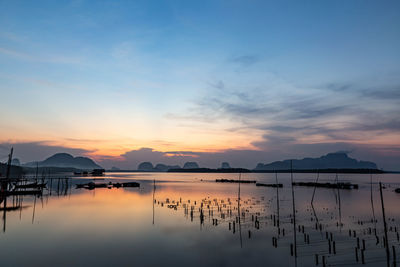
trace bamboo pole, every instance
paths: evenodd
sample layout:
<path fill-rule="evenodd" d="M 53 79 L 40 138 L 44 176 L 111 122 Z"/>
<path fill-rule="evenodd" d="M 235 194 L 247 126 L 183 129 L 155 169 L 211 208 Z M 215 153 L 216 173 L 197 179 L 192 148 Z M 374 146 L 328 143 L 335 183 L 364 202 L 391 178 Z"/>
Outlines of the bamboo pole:
<path fill-rule="evenodd" d="M 386 250 L 387 263 L 387 267 L 390 267 L 390 253 L 388 243 L 387 227 L 385 214 L 384 203 L 383 197 L 382 186 L 381 182 L 379 182 L 380 194 L 381 200 L 382 212 L 384 227 L 385 240 L 384 242 Z"/>
<path fill-rule="evenodd" d="M 294 252 L 295 262 L 295 266 L 297 266 L 297 247 L 296 228 L 296 216 L 295 203 L 295 199 L 293 181 L 293 171 L 292 160 L 290 161 L 291 173 L 291 181 L 292 187 L 291 185 L 292 196 L 292 200 L 293 218 L 293 229 L 294 247 Z"/>

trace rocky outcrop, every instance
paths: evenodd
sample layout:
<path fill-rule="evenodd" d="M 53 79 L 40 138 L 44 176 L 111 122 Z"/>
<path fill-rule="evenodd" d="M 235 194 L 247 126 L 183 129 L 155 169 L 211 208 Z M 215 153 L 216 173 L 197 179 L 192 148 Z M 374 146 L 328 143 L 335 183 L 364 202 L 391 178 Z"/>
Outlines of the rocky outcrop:
<path fill-rule="evenodd" d="M 291 167 L 291 160 L 292 162 L 292 168 L 296 170 L 309 169 L 377 169 L 377 165 L 375 163 L 366 161 L 359 161 L 355 159 L 351 158 L 344 152 L 339 152 L 335 153 L 330 153 L 324 156 L 317 158 L 306 158 L 299 160 L 294 159 L 290 160 L 278 161 L 267 164 L 260 163 L 256 166 L 255 170 L 289 170 Z"/>
<path fill-rule="evenodd" d="M 195 162 L 186 162 L 183 167 L 183 169 L 198 169 L 199 167 L 199 165 Z"/>
<path fill-rule="evenodd" d="M 102 167 L 97 164 L 91 159 L 87 157 L 74 157 L 71 155 L 67 153 L 58 153 L 48 158 L 43 161 L 36 162 L 32 162 L 25 164 L 24 165 L 24 166 L 29 167 L 51 167 L 70 168 L 83 169 L 88 170 L 97 169 L 101 169 Z"/>
<path fill-rule="evenodd" d="M 141 171 L 153 171 L 154 169 L 153 164 L 150 162 L 143 162 L 138 165 L 138 170 Z"/>
<path fill-rule="evenodd" d="M 229 163 L 227 162 L 222 162 L 221 167 L 221 169 L 230 169 L 231 167 Z"/>

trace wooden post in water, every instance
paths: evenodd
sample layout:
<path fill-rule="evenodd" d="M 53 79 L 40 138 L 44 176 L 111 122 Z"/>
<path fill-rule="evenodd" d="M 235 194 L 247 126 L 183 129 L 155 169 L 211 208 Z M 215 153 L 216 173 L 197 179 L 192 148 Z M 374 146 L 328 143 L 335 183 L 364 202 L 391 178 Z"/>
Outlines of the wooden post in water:
<path fill-rule="evenodd" d="M 34 196 L 34 202 L 32 216 L 32 225 L 34 222 L 35 214 L 36 204 L 36 200 L 37 198 L 35 194 Z"/>
<path fill-rule="evenodd" d="M 338 195 L 338 199 L 339 211 L 338 209 L 339 215 L 339 226 L 340 232 L 342 227 L 341 212 L 341 204 L 340 191 L 339 186 L 338 175 L 336 172 L 337 191 Z"/>
<path fill-rule="evenodd" d="M 280 224 L 280 214 L 279 199 L 279 192 L 278 181 L 277 172 L 275 172 L 276 187 L 277 193 L 276 191 L 277 197 L 277 226 L 279 230 Z"/>
<path fill-rule="evenodd" d="M 364 250 L 361 250 L 361 256 L 362 264 L 366 264 L 365 263 Z"/>
<path fill-rule="evenodd" d="M 388 244 L 387 227 L 385 213 L 383 197 L 382 186 L 381 182 L 379 182 L 380 194 L 381 199 L 382 213 L 384 226 L 385 240 L 386 255 L 387 259 L 387 267 L 390 267 L 390 253 Z"/>
<path fill-rule="evenodd" d="M 313 202 L 316 190 L 316 186 L 318 182 L 319 178 L 319 170 L 318 168 L 317 175 L 317 176 L 314 188 L 312 197 L 311 201 L 311 205 L 313 205 Z"/>
<path fill-rule="evenodd" d="M 296 228 L 296 216 L 295 203 L 295 199 L 293 181 L 293 171 L 292 160 L 290 161 L 291 173 L 291 182 L 292 200 L 293 218 L 293 228 L 294 248 L 295 266 L 297 266 L 297 247 Z"/>
<path fill-rule="evenodd" d="M 7 195 L 5 195 L 4 200 L 4 204 L 3 219 L 3 231 L 5 234 L 6 230 L 6 218 L 7 202 Z"/>
<path fill-rule="evenodd" d="M 6 232 L 6 219 L 7 213 L 6 215 L 7 209 L 7 192 L 9 188 L 9 182 L 11 167 L 12 158 L 13 152 L 13 148 L 11 148 L 11 149 L 8 160 L 7 166 L 6 177 L 5 181 L 1 181 L 1 186 L 0 190 L 5 193 L 4 198 L 4 202 L 3 221 L 3 232 Z"/>
<path fill-rule="evenodd" d="M 316 184 L 318 183 L 319 177 L 319 170 L 318 168 L 316 182 L 314 183 L 316 183 L 314 187 L 313 193 L 311 201 L 311 207 L 316 221 L 316 225 L 318 228 L 317 224 L 318 226 L 319 221 L 317 216 L 316 213 L 313 203 L 316 190 Z"/>
<path fill-rule="evenodd" d="M 36 184 L 38 181 L 38 170 L 39 166 L 38 168 L 38 162 L 36 162 L 36 171 L 35 178 Z"/>
<path fill-rule="evenodd" d="M 358 250 L 356 246 L 355 248 L 355 252 L 356 262 L 360 261 L 359 260 L 358 255 Z"/>
<path fill-rule="evenodd" d="M 242 247 L 242 243 L 241 226 L 241 220 L 240 215 L 241 217 L 240 210 L 240 191 L 241 175 L 241 171 L 239 174 L 238 192 L 238 225 L 239 229 L 240 243 L 241 249 Z"/>
<path fill-rule="evenodd" d="M 374 228 L 376 232 L 376 220 L 374 208 L 373 191 L 372 179 L 372 175 L 370 172 L 370 195 L 371 205 L 373 218 L 374 224 Z"/>
<path fill-rule="evenodd" d="M 51 197 L 52 193 L 52 188 L 53 178 L 49 178 L 50 180 L 50 193 L 49 193 Z"/>
<path fill-rule="evenodd" d="M 7 166 L 6 177 L 7 181 L 10 177 L 11 164 L 12 160 L 13 152 L 13 147 L 12 147 L 10 152 L 8 161 Z"/>
<path fill-rule="evenodd" d="M 155 212 L 155 191 L 156 187 L 155 183 L 155 179 L 153 179 L 153 196 L 152 203 L 153 201 L 152 205 L 153 203 L 152 209 L 153 207 L 152 220 L 152 224 L 154 225 L 155 214 L 154 210 Z"/>

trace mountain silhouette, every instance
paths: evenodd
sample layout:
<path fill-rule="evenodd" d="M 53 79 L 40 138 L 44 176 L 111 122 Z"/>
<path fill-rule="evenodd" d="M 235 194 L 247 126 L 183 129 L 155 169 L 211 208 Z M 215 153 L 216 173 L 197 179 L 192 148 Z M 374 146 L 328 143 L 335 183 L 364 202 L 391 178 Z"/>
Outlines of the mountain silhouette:
<path fill-rule="evenodd" d="M 183 167 L 183 169 L 195 169 L 199 168 L 199 165 L 195 162 L 186 162 Z"/>
<path fill-rule="evenodd" d="M 221 167 L 219 168 L 224 169 L 230 169 L 231 167 L 229 163 L 227 162 L 222 162 Z"/>
<path fill-rule="evenodd" d="M 254 170 L 287 170 L 291 168 L 291 161 L 292 161 L 292 168 L 296 170 L 307 169 L 377 169 L 377 165 L 375 163 L 367 161 L 359 161 L 355 159 L 351 158 L 344 152 L 337 152 L 335 153 L 330 153 L 324 156 L 317 158 L 305 158 L 300 160 L 294 159 L 292 160 L 276 161 L 268 164 L 259 163 Z"/>
<path fill-rule="evenodd" d="M 140 171 L 150 171 L 161 172 L 165 172 L 169 170 L 170 169 L 178 169 L 181 167 L 178 165 L 168 165 L 159 163 L 154 167 L 152 163 L 150 162 L 143 162 L 139 164 L 138 169 Z"/>
<path fill-rule="evenodd" d="M 71 155 L 67 153 L 58 153 L 40 162 L 31 162 L 24 164 L 24 166 L 29 167 L 36 167 L 37 165 L 40 167 L 53 167 L 72 168 L 89 170 L 94 169 L 101 169 L 102 167 L 95 163 L 92 159 L 85 157 L 74 157 Z"/>
<path fill-rule="evenodd" d="M 17 158 L 13 158 L 11 162 L 11 165 L 18 166 L 22 165 L 21 164 L 19 159 Z"/>
<path fill-rule="evenodd" d="M 143 162 L 138 165 L 138 170 L 141 171 L 153 171 L 154 169 L 154 167 L 152 163 L 150 162 Z"/>
<path fill-rule="evenodd" d="M 178 165 L 171 165 L 173 166 L 169 165 L 162 164 L 158 164 L 155 166 L 155 170 L 158 171 L 166 172 L 167 171 L 170 169 L 178 169 L 181 167 Z"/>

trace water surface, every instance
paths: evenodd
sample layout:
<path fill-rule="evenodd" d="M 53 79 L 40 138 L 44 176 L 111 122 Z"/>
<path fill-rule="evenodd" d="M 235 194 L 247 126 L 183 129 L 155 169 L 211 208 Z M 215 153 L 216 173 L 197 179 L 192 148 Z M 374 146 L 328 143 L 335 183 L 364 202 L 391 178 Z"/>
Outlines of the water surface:
<path fill-rule="evenodd" d="M 359 190 L 341 190 L 321 188 L 316 189 L 312 208 L 310 204 L 314 191 L 313 187 L 294 187 L 296 218 L 296 244 L 294 240 L 293 207 L 290 174 L 278 174 L 278 182 L 283 184 L 284 188 L 257 187 L 253 184 L 240 184 L 240 203 L 238 203 L 239 184 L 215 183 L 216 178 L 238 179 L 238 174 L 146 173 L 107 173 L 104 180 L 99 180 L 95 183 L 138 181 L 141 188 L 97 188 L 93 190 L 76 189 L 74 184 L 92 181 L 90 177 L 75 177 L 70 180 L 53 180 L 41 197 L 27 196 L 20 198 L 9 196 L 7 200 L 6 207 L 21 206 L 17 210 L 2 211 L 4 231 L 0 236 L 0 255 L 3 266 L 153 266 L 157 265 L 176 266 L 300 266 L 316 266 L 316 256 L 321 267 L 324 255 L 327 266 L 347 266 L 362 263 L 362 253 L 366 266 L 385 266 L 387 262 L 379 187 L 379 180 L 384 184 L 383 192 L 390 252 L 389 264 L 393 264 L 393 246 L 397 254 L 400 250 L 398 236 L 400 213 L 400 194 L 395 194 L 394 189 L 400 186 L 400 176 L 396 174 L 372 175 L 372 192 L 370 175 L 340 174 L 337 179 L 359 184 Z M 263 183 L 276 183 L 275 174 L 252 174 L 242 174 L 241 180 L 256 180 Z M 294 174 L 294 181 L 314 181 L 317 174 Z M 321 174 L 318 181 L 335 182 L 335 174 Z M 297 257 L 291 255 L 291 245 L 297 252 Z"/>

